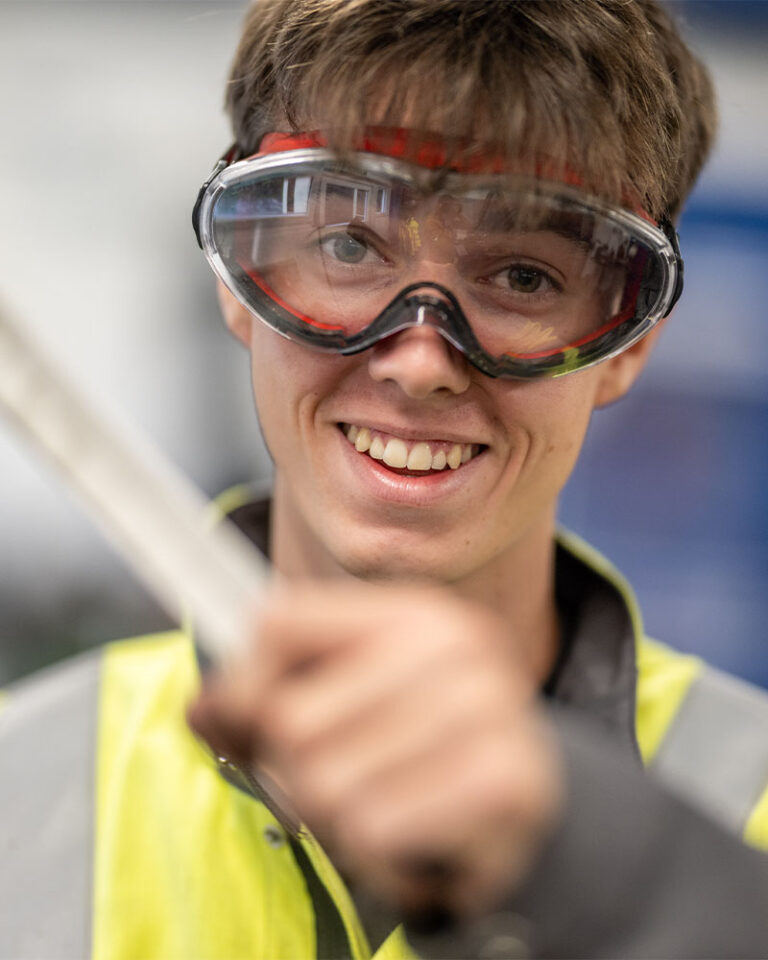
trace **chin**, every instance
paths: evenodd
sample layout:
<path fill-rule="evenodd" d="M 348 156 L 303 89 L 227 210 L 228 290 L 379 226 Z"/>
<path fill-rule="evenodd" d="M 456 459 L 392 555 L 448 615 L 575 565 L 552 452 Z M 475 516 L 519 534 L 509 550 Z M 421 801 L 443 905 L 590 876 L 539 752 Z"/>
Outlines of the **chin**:
<path fill-rule="evenodd" d="M 345 572 L 359 579 L 371 582 L 419 582 L 441 584 L 448 584 L 460 578 L 464 573 L 455 560 L 447 562 L 445 557 L 436 556 L 432 550 L 406 549 L 402 542 L 395 545 L 378 545 L 373 549 L 361 549 L 360 545 L 337 548 L 332 551 L 336 561 Z"/>

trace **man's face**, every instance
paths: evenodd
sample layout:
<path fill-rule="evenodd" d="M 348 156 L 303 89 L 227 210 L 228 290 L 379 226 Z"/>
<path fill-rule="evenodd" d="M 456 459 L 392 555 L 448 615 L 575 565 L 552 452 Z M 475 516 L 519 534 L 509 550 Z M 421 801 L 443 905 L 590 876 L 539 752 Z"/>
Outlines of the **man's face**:
<path fill-rule="evenodd" d="M 649 347 L 648 338 L 615 359 L 555 380 L 519 381 L 493 379 L 479 372 L 433 328 L 409 328 L 350 358 L 326 353 L 285 339 L 255 319 L 222 287 L 219 293 L 229 328 L 250 348 L 254 394 L 265 439 L 275 463 L 276 480 L 293 521 L 331 561 L 356 576 L 378 578 L 420 578 L 452 583 L 490 568 L 534 539 L 551 536 L 557 497 L 577 458 L 592 410 L 621 396 L 637 376 Z M 464 460 L 458 467 L 428 470 L 391 466 L 379 458 L 383 447 L 385 459 L 397 463 L 411 454 L 421 467 L 430 456 L 434 466 Z"/>

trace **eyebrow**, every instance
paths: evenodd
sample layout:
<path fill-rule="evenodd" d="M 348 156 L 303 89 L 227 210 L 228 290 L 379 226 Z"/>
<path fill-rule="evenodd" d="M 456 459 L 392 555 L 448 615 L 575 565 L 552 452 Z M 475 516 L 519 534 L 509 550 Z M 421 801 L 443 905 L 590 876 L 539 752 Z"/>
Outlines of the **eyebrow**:
<path fill-rule="evenodd" d="M 539 216 L 531 217 L 531 213 L 536 213 L 535 208 L 527 211 L 517 206 L 513 207 L 508 204 L 496 207 L 489 204 L 485 207 L 477 221 L 477 226 L 500 231 L 511 231 L 531 233 L 551 233 L 581 244 L 590 244 L 590 240 L 581 226 L 581 217 L 577 214 L 554 213 L 544 210 Z"/>

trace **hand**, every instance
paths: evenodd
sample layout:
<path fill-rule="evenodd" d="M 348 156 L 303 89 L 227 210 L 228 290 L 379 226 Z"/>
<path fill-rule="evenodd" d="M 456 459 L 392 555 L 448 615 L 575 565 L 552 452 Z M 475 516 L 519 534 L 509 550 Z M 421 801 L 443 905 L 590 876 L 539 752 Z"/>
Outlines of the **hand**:
<path fill-rule="evenodd" d="M 239 763 L 264 766 L 291 798 L 304 819 L 343 871 L 388 903 L 408 912 L 436 905 L 467 917 L 490 908 L 524 878 L 559 811 L 562 790 L 559 759 L 553 738 L 536 703 L 533 686 L 517 663 L 507 627 L 493 614 L 436 589 L 324 583 L 282 585 L 255 626 L 249 656 L 209 680 L 188 713 L 191 726 L 219 752 Z"/>

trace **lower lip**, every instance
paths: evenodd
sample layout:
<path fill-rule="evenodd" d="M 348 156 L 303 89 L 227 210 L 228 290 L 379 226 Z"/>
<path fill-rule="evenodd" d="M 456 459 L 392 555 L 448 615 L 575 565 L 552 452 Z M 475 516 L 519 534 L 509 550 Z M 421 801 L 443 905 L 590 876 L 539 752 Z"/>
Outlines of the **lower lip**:
<path fill-rule="evenodd" d="M 356 483 L 361 484 L 366 493 L 385 501 L 415 506 L 427 506 L 455 495 L 459 492 L 468 493 L 467 482 L 473 478 L 481 464 L 487 451 L 483 450 L 469 461 L 455 470 L 446 467 L 443 471 L 409 475 L 394 473 L 381 462 L 357 450 L 339 430 L 339 440 L 345 452 L 345 456 L 355 474 Z"/>

